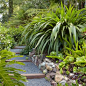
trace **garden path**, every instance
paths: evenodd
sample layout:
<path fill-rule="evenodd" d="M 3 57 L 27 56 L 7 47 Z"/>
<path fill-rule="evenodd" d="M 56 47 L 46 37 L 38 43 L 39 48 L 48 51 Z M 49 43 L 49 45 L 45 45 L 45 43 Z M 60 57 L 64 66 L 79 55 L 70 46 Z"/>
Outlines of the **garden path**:
<path fill-rule="evenodd" d="M 28 62 L 24 62 L 25 63 L 25 66 L 24 65 L 22 66 L 22 65 L 14 64 L 9 66 L 11 66 L 20 69 L 26 70 L 26 72 L 19 72 L 20 74 L 27 74 L 28 75 L 28 82 L 23 82 L 25 84 L 25 86 L 51 86 L 50 82 L 46 81 L 44 74 L 41 72 L 41 70 L 39 70 L 39 68 L 36 65 L 34 65 L 34 63 L 32 63 L 30 58 L 28 59 Z M 20 52 L 24 48 L 24 46 L 16 46 L 15 49 L 11 49 L 12 52 L 15 52 L 16 54 L 19 54 Z M 25 60 L 26 57 L 28 57 L 26 55 L 23 55 L 23 57 L 16 57 L 16 58 L 13 58 L 11 60 Z M 41 75 L 41 77 L 40 76 Z M 29 75 L 28 74 L 29 74 Z M 38 75 L 37 75 L 38 74 Z M 35 77 L 34 77 L 35 76 Z"/>

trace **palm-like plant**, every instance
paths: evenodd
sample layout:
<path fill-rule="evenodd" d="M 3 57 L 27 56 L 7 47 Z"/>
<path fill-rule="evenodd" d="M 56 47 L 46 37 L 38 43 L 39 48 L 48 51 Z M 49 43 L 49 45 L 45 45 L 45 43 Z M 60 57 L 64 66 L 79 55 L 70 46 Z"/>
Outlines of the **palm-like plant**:
<path fill-rule="evenodd" d="M 28 31 L 26 35 L 24 36 L 27 38 L 28 38 L 30 45 L 36 46 L 34 47 L 38 49 L 38 51 L 44 52 L 42 51 L 46 50 L 50 51 L 54 50 L 57 51 L 57 54 L 59 49 L 60 51 L 60 47 L 68 46 L 67 41 L 69 41 L 72 46 L 76 40 L 77 41 L 79 37 L 79 34 L 78 34 L 80 31 L 81 26 L 86 22 L 86 14 L 85 10 L 86 12 L 85 8 L 80 10 L 78 10 L 74 9 L 70 4 L 70 7 L 68 8 L 67 9 L 66 5 L 64 9 L 63 4 L 60 5 L 62 6 L 58 8 L 55 12 L 51 11 L 45 14 L 34 18 L 32 22 L 28 25 L 29 27 L 29 29 L 25 31 Z"/>
<path fill-rule="evenodd" d="M 26 77 L 23 76 L 21 76 L 21 74 L 18 73 L 18 71 L 25 71 L 20 69 L 16 69 L 17 68 L 9 67 L 9 65 L 17 63 L 18 64 L 24 65 L 23 63 L 20 62 L 17 62 L 13 60 L 13 61 L 10 62 L 5 62 L 6 60 L 16 57 L 15 53 L 5 50 L 0 51 L 0 86 L 26 86 L 21 81 L 26 81 Z M 12 74 L 12 75 L 9 75 L 9 74 Z M 21 81 L 20 80 L 21 80 Z"/>

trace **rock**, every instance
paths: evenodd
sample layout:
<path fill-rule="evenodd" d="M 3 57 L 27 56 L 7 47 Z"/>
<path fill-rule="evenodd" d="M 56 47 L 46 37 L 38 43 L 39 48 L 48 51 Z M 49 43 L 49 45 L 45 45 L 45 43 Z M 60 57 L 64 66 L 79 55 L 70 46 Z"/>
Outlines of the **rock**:
<path fill-rule="evenodd" d="M 39 69 L 41 69 L 41 65 L 39 63 Z"/>
<path fill-rule="evenodd" d="M 51 63 L 51 61 L 49 59 L 45 58 L 44 61 L 45 62 Z"/>
<path fill-rule="evenodd" d="M 37 62 L 38 57 L 37 59 L 37 55 L 35 58 L 35 66 Z"/>
<path fill-rule="evenodd" d="M 56 67 L 55 69 L 54 67 L 52 71 L 55 73 L 56 73 L 57 69 L 56 71 Z"/>
<path fill-rule="evenodd" d="M 39 58 L 38 60 L 38 64 L 41 64 L 41 60 Z"/>
<path fill-rule="evenodd" d="M 75 75 L 72 73 L 69 74 L 70 78 L 71 77 Z"/>
<path fill-rule="evenodd" d="M 46 63 L 44 62 L 40 64 L 39 65 L 39 69 L 44 70 L 45 68 Z"/>
<path fill-rule="evenodd" d="M 47 73 L 45 79 L 49 81 L 51 81 L 49 73 L 48 75 Z"/>
<path fill-rule="evenodd" d="M 45 66 L 43 66 L 40 68 L 42 72 L 44 70 L 46 69 Z"/>
<path fill-rule="evenodd" d="M 58 84 L 61 80 L 62 82 L 63 76 L 60 74 L 56 74 L 55 76 L 55 80 Z"/>
<path fill-rule="evenodd" d="M 47 74 L 47 69 L 43 70 L 43 73 L 46 74 Z"/>
<path fill-rule="evenodd" d="M 62 80 L 61 82 L 60 80 L 60 84 L 63 86 L 65 86 L 66 82 L 66 80 Z"/>
<path fill-rule="evenodd" d="M 29 52 L 29 57 L 31 58 L 34 54 L 34 53 Z"/>
<path fill-rule="evenodd" d="M 35 59 L 32 57 L 31 58 L 33 63 Z"/>
<path fill-rule="evenodd" d="M 34 53 L 34 55 L 36 51 L 34 47 L 32 53 Z"/>
<path fill-rule="evenodd" d="M 61 75 L 60 72 L 61 71 L 56 71 L 56 74 Z"/>
<path fill-rule="evenodd" d="M 52 67 L 47 65 L 46 64 L 46 69 L 50 71 L 52 71 Z"/>
<path fill-rule="evenodd" d="M 39 63 L 37 58 L 36 66 L 39 66 Z"/>
<path fill-rule="evenodd" d="M 51 63 L 48 63 L 48 65 L 53 67 L 54 69 L 55 65 L 52 61 Z"/>
<path fill-rule="evenodd" d="M 47 64 L 44 62 L 39 65 L 44 66 Z"/>
<path fill-rule="evenodd" d="M 74 84 L 76 84 L 76 81 L 74 80 L 70 80 L 66 82 L 69 84 L 67 85 L 72 86 L 72 82 Z"/>
<path fill-rule="evenodd" d="M 55 65 L 52 65 L 53 68 L 55 68 Z"/>
<path fill-rule="evenodd" d="M 51 75 L 50 76 L 50 79 L 53 80 L 55 80 L 55 74 L 57 74 L 52 72 L 47 74 Z"/>
<path fill-rule="evenodd" d="M 51 84 L 53 86 L 57 86 L 57 83 L 54 81 L 52 81 Z"/>
<path fill-rule="evenodd" d="M 64 78 L 67 82 L 69 79 L 69 77 L 68 79 L 65 75 Z"/>
<path fill-rule="evenodd" d="M 58 71 L 59 70 L 59 66 L 57 65 L 55 65 L 55 67 Z"/>

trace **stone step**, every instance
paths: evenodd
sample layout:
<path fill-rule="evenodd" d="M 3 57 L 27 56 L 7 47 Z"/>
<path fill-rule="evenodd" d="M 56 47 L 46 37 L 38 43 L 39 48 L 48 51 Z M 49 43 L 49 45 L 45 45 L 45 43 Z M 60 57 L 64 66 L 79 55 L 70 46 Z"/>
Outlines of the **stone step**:
<path fill-rule="evenodd" d="M 30 60 L 16 60 L 14 61 L 25 62 L 33 62 Z M 9 62 L 13 60 L 7 60 L 4 62 Z"/>
<path fill-rule="evenodd" d="M 15 46 L 14 49 L 23 49 L 27 46 Z"/>
<path fill-rule="evenodd" d="M 26 77 L 28 79 L 34 79 L 45 78 L 45 74 L 20 74 Z M 8 74 L 11 76 L 13 76 L 13 74 Z"/>

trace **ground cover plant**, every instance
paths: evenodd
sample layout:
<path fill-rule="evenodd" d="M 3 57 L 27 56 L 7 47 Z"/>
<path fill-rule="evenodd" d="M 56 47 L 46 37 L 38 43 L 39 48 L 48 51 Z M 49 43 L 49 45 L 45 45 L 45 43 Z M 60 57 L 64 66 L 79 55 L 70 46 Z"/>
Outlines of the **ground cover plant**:
<path fill-rule="evenodd" d="M 27 42 L 31 44 L 29 45 L 34 47 L 39 51 L 37 52 L 42 52 L 42 54 L 45 50 L 45 52 L 56 51 L 58 54 L 58 49 L 60 52 L 64 46 L 68 46 L 70 47 L 68 43 L 67 42 L 68 40 L 71 45 L 75 44 L 74 43 L 74 41 L 78 40 L 80 37 L 80 31 L 81 27 L 86 21 L 85 14 L 86 16 L 85 8 L 80 10 L 77 10 L 70 5 L 69 9 L 68 7 L 67 9 L 66 5 L 64 9 L 63 4 L 60 5 L 62 6 L 58 8 L 55 12 L 51 11 L 43 15 L 39 15 L 39 16 L 33 18 L 33 21 L 29 24 L 28 25 L 27 24 L 28 28 L 26 28 L 25 38 L 29 41 Z"/>
<path fill-rule="evenodd" d="M 81 48 L 80 45 L 79 46 L 77 41 L 76 47 L 77 48 L 73 49 L 66 47 L 66 49 L 67 49 L 65 53 L 67 54 L 65 55 L 67 55 L 63 61 L 64 62 L 59 63 L 59 67 L 62 74 L 64 69 L 65 70 L 67 71 L 65 71 L 68 75 L 70 72 L 75 73 L 75 77 L 71 77 L 78 80 L 78 84 L 79 83 L 85 84 L 86 83 L 84 79 L 85 79 L 86 71 L 86 45 L 84 41 Z"/>

